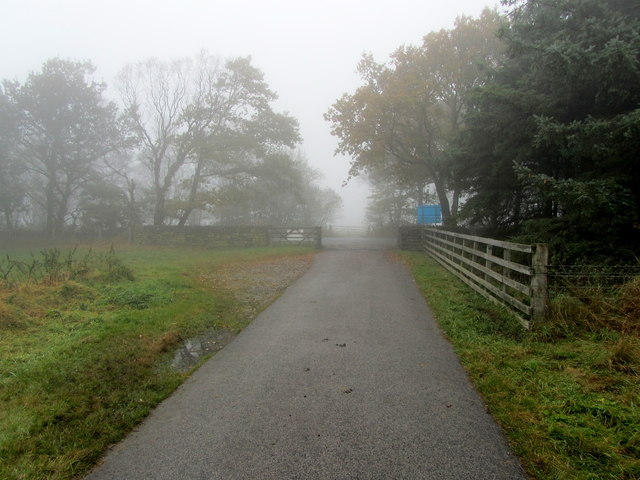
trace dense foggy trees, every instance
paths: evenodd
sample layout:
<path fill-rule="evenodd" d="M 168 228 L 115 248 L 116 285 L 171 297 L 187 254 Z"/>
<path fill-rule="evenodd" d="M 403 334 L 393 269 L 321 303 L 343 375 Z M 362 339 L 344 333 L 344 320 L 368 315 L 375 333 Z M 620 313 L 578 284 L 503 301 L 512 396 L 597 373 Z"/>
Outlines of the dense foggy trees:
<path fill-rule="evenodd" d="M 89 78 L 95 68 L 89 63 L 74 62 L 53 58 L 44 64 L 41 72 L 31 74 L 23 85 L 13 82 L 4 81 L 3 116 L 12 119 L 12 133 L 2 147 L 5 152 L 10 148 L 13 167 L 25 170 L 23 174 L 29 177 L 28 199 L 41 208 L 44 214 L 46 232 L 53 237 L 62 230 L 70 210 L 71 202 L 85 184 L 96 175 L 96 166 L 99 160 L 122 145 L 123 137 L 116 118 L 116 105 L 106 102 L 103 96 L 105 85 L 93 81 Z"/>
<path fill-rule="evenodd" d="M 269 104 L 277 98 L 264 81 L 262 73 L 250 64 L 250 58 L 239 58 L 222 63 L 203 52 L 196 60 L 184 59 L 165 63 L 154 59 L 125 68 L 120 77 L 120 87 L 126 115 L 142 147 L 141 158 L 153 179 L 153 192 L 155 200 L 153 219 L 155 225 L 163 224 L 168 216 L 168 197 L 180 178 L 186 194 L 174 212 L 181 225 L 185 224 L 194 208 L 198 207 L 198 191 L 207 179 L 233 169 L 237 170 L 242 162 L 237 160 L 250 155 L 260 155 L 283 146 L 293 147 L 298 141 L 297 122 L 288 115 L 274 113 Z"/>
<path fill-rule="evenodd" d="M 65 228 L 81 227 L 99 233 L 117 230 L 143 221 L 178 224 L 232 220 L 230 216 L 215 209 L 228 207 L 228 200 L 222 201 L 232 190 L 238 202 L 234 206 L 233 222 L 247 224 L 295 221 L 316 223 L 336 214 L 339 201 L 333 192 L 322 191 L 315 184 L 317 178 L 302 158 L 291 149 L 300 141 L 296 119 L 271 107 L 276 97 L 248 57 L 222 61 L 203 53 L 196 57 L 164 62 L 154 59 L 125 67 L 118 78 L 121 108 L 106 99 L 106 85 L 91 79 L 95 68 L 89 63 L 52 58 L 22 83 L 4 80 L 0 89 L 0 227 L 9 230 L 19 227 L 43 229 L 53 238 Z"/>
<path fill-rule="evenodd" d="M 584 255 L 628 256 L 637 248 L 640 193 L 640 166 L 637 153 L 640 145 L 640 10 L 630 2 L 599 0 L 553 0 L 544 2 L 511 1 L 510 24 L 500 33 L 508 48 L 508 55 L 491 83 L 474 94 L 472 111 L 467 120 L 468 130 L 461 140 L 460 158 L 467 164 L 467 182 L 471 196 L 463 212 L 468 221 L 492 235 L 519 235 L 522 240 L 551 241 L 568 261 Z"/>
<path fill-rule="evenodd" d="M 364 84 L 353 94 L 345 95 L 335 103 L 326 116 L 340 142 L 338 151 L 352 155 L 352 175 L 376 169 L 376 192 L 382 192 L 385 177 L 388 199 L 400 199 L 407 184 L 400 181 L 412 177 L 427 180 L 436 192 L 447 226 L 468 228 L 492 236 L 517 238 L 526 242 L 552 242 L 557 261 L 574 261 L 582 257 L 633 257 L 639 251 L 640 173 L 638 155 L 640 140 L 640 10 L 635 3 L 618 0 L 504 0 L 505 15 L 501 20 L 495 12 L 485 11 L 478 20 L 460 18 L 452 30 L 426 35 L 422 47 L 402 47 L 392 54 L 390 64 L 378 64 L 366 56 L 358 65 Z M 456 199 L 463 198 L 463 207 L 457 210 Z M 407 166 L 422 168 L 409 174 Z M 396 196 L 387 191 L 394 187 Z"/>
<path fill-rule="evenodd" d="M 454 29 L 431 33 L 425 37 L 421 47 L 404 46 L 392 53 L 390 64 L 377 64 L 370 55 L 365 55 L 357 67 L 364 84 L 352 94 L 346 94 L 334 104 L 325 117 L 332 124 L 332 133 L 340 139 L 338 151 L 352 156 L 351 174 L 355 175 L 386 164 L 396 179 L 408 176 L 406 171 L 433 184 L 444 215 L 448 219 L 457 213 L 458 200 L 461 192 L 446 151 L 449 141 L 459 131 L 464 120 L 466 92 L 484 82 L 488 67 L 496 63 L 502 49 L 495 35 L 500 19 L 496 12 L 486 9 L 478 20 L 463 16 L 457 20 Z"/>
<path fill-rule="evenodd" d="M 640 178 L 640 10 L 633 2 L 618 0 L 503 0 L 504 14 L 487 9 L 477 18 L 460 17 L 451 29 L 426 34 L 421 45 L 399 47 L 384 64 L 365 54 L 358 65 L 362 86 L 338 99 L 325 115 L 339 141 L 338 151 L 351 156 L 350 176 L 365 174 L 374 188 L 368 218 L 374 224 L 407 222 L 412 208 L 434 196 L 441 205 L 445 224 L 494 236 L 555 243 L 556 257 L 570 261 L 586 254 L 631 257 L 639 254 Z M 195 58 L 170 61 L 149 60 L 125 67 L 118 80 L 120 108 L 106 99 L 106 85 L 92 80 L 92 64 L 52 58 L 22 83 L 4 80 L 0 88 L 0 229 L 9 230 L 24 226 L 45 229 L 51 237 L 67 227 L 83 227 L 100 232 L 142 223 L 185 225 L 191 223 L 325 223 L 341 203 L 335 193 L 317 188 L 317 175 L 293 148 L 300 141 L 296 119 L 274 110 L 275 95 L 248 57 L 222 61 L 204 53 Z"/>
<path fill-rule="evenodd" d="M 112 232 L 117 231 L 130 223 L 130 208 L 127 197 L 126 191 L 110 182 L 105 181 L 100 178 L 86 184 L 79 196 L 77 209 L 78 219 L 83 226 L 97 233 L 100 239 L 103 232 Z"/>
<path fill-rule="evenodd" d="M 299 225 L 310 226 L 328 224 L 342 206 L 342 199 L 332 190 L 319 188 L 314 182 L 319 178 L 319 174 L 308 166 L 305 158 L 301 154 L 273 153 L 241 174 L 234 175 L 225 180 L 217 190 L 212 190 L 205 201 L 211 206 L 212 212 L 222 224 L 231 225 L 256 224 L 263 225 Z"/>

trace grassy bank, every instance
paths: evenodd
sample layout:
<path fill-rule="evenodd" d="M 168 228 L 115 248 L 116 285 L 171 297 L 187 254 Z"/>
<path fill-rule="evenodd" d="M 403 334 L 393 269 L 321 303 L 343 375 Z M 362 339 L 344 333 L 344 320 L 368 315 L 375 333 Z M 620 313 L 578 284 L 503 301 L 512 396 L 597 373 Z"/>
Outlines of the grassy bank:
<path fill-rule="evenodd" d="M 623 331 L 605 327 L 617 322 L 567 321 L 566 303 L 554 306 L 557 318 L 531 332 L 526 332 L 499 308 L 478 295 L 424 254 L 403 252 L 401 256 L 410 267 L 418 284 L 439 322 L 494 416 L 502 426 L 515 453 L 519 456 L 531 477 L 539 479 L 640 479 L 640 340 L 634 327 Z M 638 320 L 636 312 L 626 312 L 627 317 L 617 324 L 627 325 Z M 561 329 L 552 322 L 560 320 L 563 324 Z"/>
<path fill-rule="evenodd" d="M 251 265 L 267 265 L 271 273 L 278 264 L 294 263 L 298 269 L 310 260 L 309 249 L 266 249 L 216 251 L 177 249 L 139 249 L 114 252 L 46 250 L 33 256 L 28 251 L 14 250 L 0 252 L 4 260 L 0 282 L 0 460 L 0 479 L 69 479 L 86 472 L 108 446 L 117 441 L 184 380 L 186 374 L 175 371 L 170 365 L 173 353 L 183 340 L 213 329 L 240 331 L 254 316 L 293 277 L 271 278 L 258 297 L 246 294 L 253 281 L 231 275 L 237 270 L 250 272 Z"/>

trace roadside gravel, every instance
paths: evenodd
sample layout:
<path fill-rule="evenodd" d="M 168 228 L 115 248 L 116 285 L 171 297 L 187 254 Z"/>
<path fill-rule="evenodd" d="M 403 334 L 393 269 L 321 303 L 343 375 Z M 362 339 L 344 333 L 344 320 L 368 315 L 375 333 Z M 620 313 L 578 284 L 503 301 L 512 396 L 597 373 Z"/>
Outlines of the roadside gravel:
<path fill-rule="evenodd" d="M 313 253 L 308 254 L 281 256 L 256 261 L 224 265 L 213 272 L 200 275 L 200 279 L 205 285 L 226 290 L 238 305 L 233 316 L 244 324 L 248 324 L 263 310 L 279 297 L 285 289 L 306 272 L 312 264 Z M 184 372 L 191 370 L 203 358 L 221 350 L 237 336 L 238 332 L 232 329 L 211 329 L 184 341 L 176 351 L 171 362 L 171 366 L 175 371 Z"/>
<path fill-rule="evenodd" d="M 213 272 L 201 275 L 201 280 L 207 284 L 225 289 L 244 307 L 244 314 L 252 318 L 279 297 L 282 292 L 310 268 L 314 253 L 309 254 L 280 256 L 257 261 L 225 265 Z"/>

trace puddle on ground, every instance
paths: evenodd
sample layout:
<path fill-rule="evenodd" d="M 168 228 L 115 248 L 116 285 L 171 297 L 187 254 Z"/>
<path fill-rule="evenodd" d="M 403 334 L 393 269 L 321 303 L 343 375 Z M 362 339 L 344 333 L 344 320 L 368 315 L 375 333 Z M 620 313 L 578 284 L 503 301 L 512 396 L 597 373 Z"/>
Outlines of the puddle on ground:
<path fill-rule="evenodd" d="M 185 341 L 181 348 L 177 350 L 171 363 L 171 367 L 175 370 L 181 372 L 185 372 L 191 369 L 202 357 L 216 352 L 220 350 L 230 342 L 237 335 L 233 332 L 228 330 L 211 330 L 195 337 L 189 339 Z"/>

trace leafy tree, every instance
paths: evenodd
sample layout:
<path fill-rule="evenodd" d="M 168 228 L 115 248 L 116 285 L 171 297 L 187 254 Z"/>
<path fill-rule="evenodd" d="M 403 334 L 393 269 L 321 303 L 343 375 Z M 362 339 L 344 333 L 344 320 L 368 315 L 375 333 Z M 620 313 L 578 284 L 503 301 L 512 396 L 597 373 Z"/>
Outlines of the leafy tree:
<path fill-rule="evenodd" d="M 79 197 L 78 207 L 80 211 L 80 217 L 81 225 L 85 228 L 98 233 L 98 237 L 101 239 L 104 233 L 113 233 L 117 232 L 128 225 L 129 213 L 129 207 L 127 195 L 125 191 L 117 186 L 105 181 L 97 180 L 85 185 Z"/>
<path fill-rule="evenodd" d="M 456 215 L 461 190 L 458 178 L 454 175 L 447 151 L 450 140 L 462 127 L 466 108 L 465 99 L 468 91 L 485 81 L 487 67 L 496 63 L 501 53 L 501 46 L 494 33 L 501 20 L 496 11 L 486 9 L 479 19 L 464 17 L 457 19 L 454 29 L 431 33 L 425 37 L 422 47 L 401 47 L 392 55 L 390 64 L 377 64 L 370 55 L 365 55 L 357 68 L 365 84 L 352 95 L 346 94 L 334 104 L 324 117 L 332 124 L 332 133 L 340 139 L 338 151 L 352 156 L 351 175 L 355 175 L 393 159 L 394 163 L 391 168 L 395 174 L 408 169 L 423 180 L 433 183 L 446 221 Z"/>
<path fill-rule="evenodd" d="M 45 212 L 46 232 L 53 237 L 63 229 L 72 201 L 84 184 L 94 175 L 97 162 L 105 155 L 119 147 L 123 141 L 116 115 L 116 106 L 104 100 L 103 95 L 105 85 L 89 79 L 95 68 L 88 62 L 76 62 L 55 58 L 44 63 L 41 72 L 30 74 L 23 86 L 16 82 L 4 82 L 5 98 L 16 118 L 15 154 L 21 165 L 28 170 L 31 183 L 30 196 Z"/>
<path fill-rule="evenodd" d="M 268 87 L 261 72 L 251 65 L 249 58 L 239 58 L 227 61 L 224 65 L 204 52 L 195 61 L 184 59 L 166 63 L 154 59 L 125 68 L 120 77 L 122 98 L 129 121 L 143 148 L 141 157 L 152 176 L 155 201 L 153 217 L 155 224 L 162 224 L 169 217 L 167 203 L 172 192 L 181 187 L 184 198 L 173 200 L 173 214 L 177 216 L 180 225 L 185 224 L 193 210 L 202 205 L 198 201 L 198 194 L 207 178 L 223 174 L 237 166 L 229 165 L 232 160 L 243 157 L 238 151 L 267 152 L 282 145 L 292 146 L 298 142 L 297 121 L 285 114 L 274 113 L 270 105 L 277 97 Z"/>
<path fill-rule="evenodd" d="M 232 225 L 245 225 L 254 224 L 280 226 L 305 225 L 309 226 L 324 225 L 332 220 L 342 205 L 342 200 L 333 190 L 320 188 L 316 184 L 320 174 L 310 168 L 304 156 L 285 151 L 273 153 L 261 159 L 254 159 L 254 165 L 238 174 L 228 176 L 218 188 L 211 191 L 208 202 L 212 211 L 220 223 Z"/>
<path fill-rule="evenodd" d="M 628 2 L 600 0 L 547 0 L 542 1 L 509 1 L 511 23 L 501 33 L 508 47 L 508 57 L 495 75 L 493 83 L 476 93 L 467 131 L 461 137 L 460 157 L 466 164 L 472 196 L 465 206 L 466 215 L 473 225 L 481 226 L 490 234 L 524 234 L 526 239 L 579 245 L 608 255 L 636 241 L 640 201 L 640 170 L 636 159 L 640 140 L 640 11 Z M 577 256 L 575 247 L 565 258 L 569 261 Z"/>

